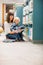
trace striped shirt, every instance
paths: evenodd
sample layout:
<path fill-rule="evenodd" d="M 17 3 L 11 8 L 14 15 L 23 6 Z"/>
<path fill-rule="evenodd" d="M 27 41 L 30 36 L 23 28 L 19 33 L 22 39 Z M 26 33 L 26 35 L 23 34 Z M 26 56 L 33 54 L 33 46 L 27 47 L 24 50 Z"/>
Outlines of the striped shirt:
<path fill-rule="evenodd" d="M 11 25 L 10 31 L 11 29 L 11 31 L 18 30 L 18 28 L 19 26 L 14 23 Z"/>

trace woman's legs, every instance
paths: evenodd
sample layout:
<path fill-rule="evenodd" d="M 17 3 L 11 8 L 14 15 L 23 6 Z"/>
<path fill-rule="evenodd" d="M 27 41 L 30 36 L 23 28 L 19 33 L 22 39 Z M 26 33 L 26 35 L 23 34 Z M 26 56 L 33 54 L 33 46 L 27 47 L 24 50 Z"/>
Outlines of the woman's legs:
<path fill-rule="evenodd" d="M 7 33 L 6 38 L 11 39 L 16 39 L 17 38 L 17 34 L 8 34 Z"/>
<path fill-rule="evenodd" d="M 8 34 L 7 33 L 6 38 L 11 39 L 20 40 L 18 41 L 22 40 L 23 42 L 23 37 L 22 33 L 17 33 L 19 34 Z"/>
<path fill-rule="evenodd" d="M 22 32 L 17 34 L 19 35 L 19 39 L 23 41 L 23 36 Z"/>

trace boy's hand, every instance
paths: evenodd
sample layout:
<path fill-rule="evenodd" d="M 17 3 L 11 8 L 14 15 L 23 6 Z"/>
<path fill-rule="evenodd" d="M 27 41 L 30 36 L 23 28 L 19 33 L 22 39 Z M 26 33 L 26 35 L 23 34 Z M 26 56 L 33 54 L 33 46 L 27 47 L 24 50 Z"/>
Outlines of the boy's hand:
<path fill-rule="evenodd" d="M 14 32 L 9 32 L 9 34 L 14 34 Z"/>

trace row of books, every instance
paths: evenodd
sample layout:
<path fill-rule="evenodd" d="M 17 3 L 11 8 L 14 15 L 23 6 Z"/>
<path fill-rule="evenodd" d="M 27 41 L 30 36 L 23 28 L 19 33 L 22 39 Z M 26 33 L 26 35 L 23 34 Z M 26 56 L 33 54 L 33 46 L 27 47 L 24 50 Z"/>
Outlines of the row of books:
<path fill-rule="evenodd" d="M 33 24 L 32 21 L 33 17 L 33 13 L 31 13 L 28 15 L 23 16 L 23 24 Z"/>
<path fill-rule="evenodd" d="M 29 12 L 33 11 L 33 0 L 30 0 L 28 5 L 25 5 L 23 8 L 23 15 L 29 14 Z"/>
<path fill-rule="evenodd" d="M 30 0 L 29 4 L 25 6 L 24 5 L 23 12 L 23 24 L 30 24 L 28 23 L 32 24 L 32 20 L 33 8 L 33 2 L 34 1 Z"/>
<path fill-rule="evenodd" d="M 28 4 L 29 5 L 24 6 L 23 11 L 23 24 L 28 25 L 28 28 L 27 26 L 24 32 L 25 36 L 29 38 L 31 41 L 32 39 L 32 26 L 31 26 L 33 23 L 33 19 L 32 21 L 33 17 L 33 0 L 30 0 Z M 30 26 L 29 27 L 29 25 L 30 25 Z"/>

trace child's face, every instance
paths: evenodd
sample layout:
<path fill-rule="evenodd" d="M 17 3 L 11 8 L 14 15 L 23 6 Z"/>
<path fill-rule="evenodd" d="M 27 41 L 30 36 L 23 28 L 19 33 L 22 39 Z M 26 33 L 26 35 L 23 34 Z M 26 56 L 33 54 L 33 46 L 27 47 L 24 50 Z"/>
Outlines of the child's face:
<path fill-rule="evenodd" d="M 19 24 L 19 20 L 15 20 L 15 23 L 18 24 Z"/>

